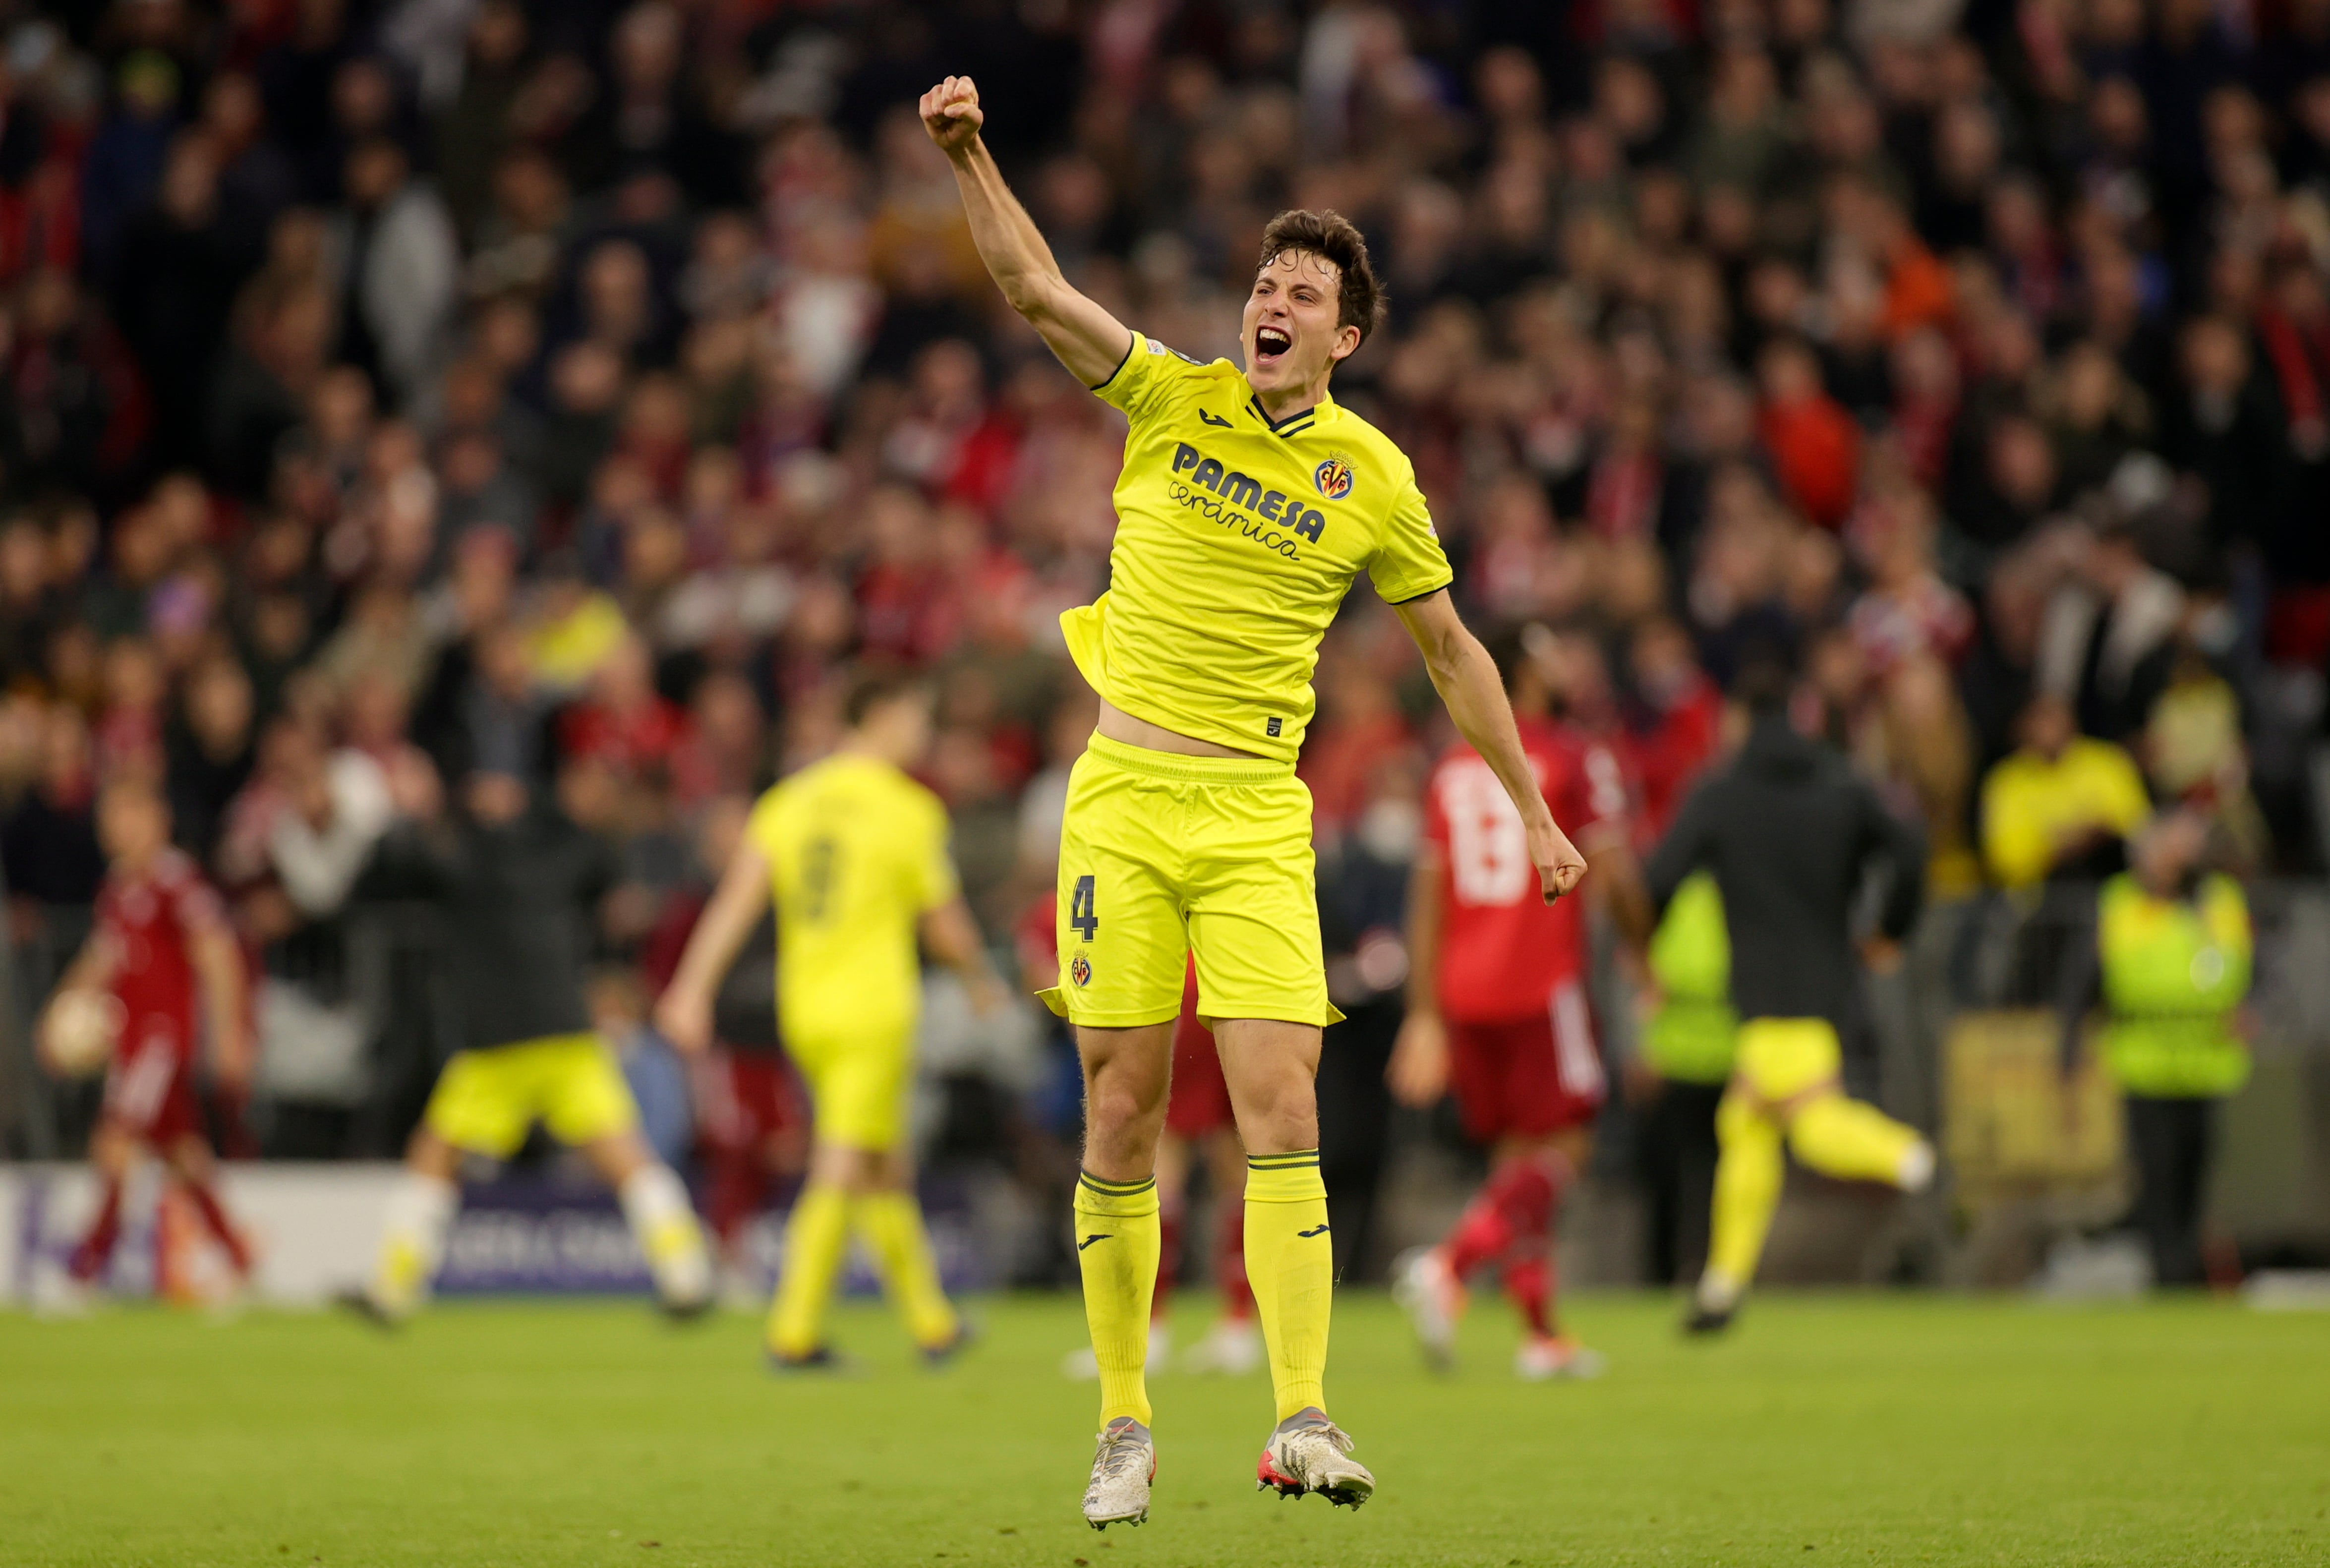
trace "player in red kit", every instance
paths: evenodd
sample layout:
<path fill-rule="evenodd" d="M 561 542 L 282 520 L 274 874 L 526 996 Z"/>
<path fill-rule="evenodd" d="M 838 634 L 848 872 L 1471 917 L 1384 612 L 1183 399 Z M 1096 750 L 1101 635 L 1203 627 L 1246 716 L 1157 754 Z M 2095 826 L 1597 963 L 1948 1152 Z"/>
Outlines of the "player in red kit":
<path fill-rule="evenodd" d="M 1525 1380 L 1596 1375 L 1601 1357 L 1561 1334 L 1554 1308 L 1553 1230 L 1566 1188 L 1585 1162 L 1606 1087 L 1586 992 L 1589 959 L 1585 902 L 1577 896 L 1544 903 L 1524 847 L 1521 817 L 1477 752 L 1459 744 L 1440 759 L 1426 787 L 1424 837 L 1411 883 L 1408 919 L 1411 966 L 1407 1010 L 1387 1073 L 1395 1094 L 1407 1104 L 1426 1107 L 1453 1091 L 1466 1135 L 1491 1148 L 1489 1177 L 1441 1243 L 1409 1253 L 1395 1267 L 1395 1291 L 1435 1365 L 1449 1365 L 1469 1276 L 1495 1266 L 1528 1330 L 1515 1368 Z M 1535 627 L 1490 643 L 1519 720 L 1524 750 L 1555 817 L 1568 825 L 1593 868 L 1587 889 L 1605 893 L 1637 885 L 1627 836 L 1628 791 L 1623 764 L 1606 741 L 1566 732 L 1548 719 L 1558 664 L 1558 639 Z"/>
<path fill-rule="evenodd" d="M 89 1155 L 103 1183 L 98 1213 L 69 1263 L 70 1278 L 84 1289 L 103 1276 L 118 1237 L 123 1183 L 141 1151 L 152 1150 L 167 1167 L 242 1278 L 249 1274 L 251 1256 L 213 1190 L 216 1165 L 194 1090 L 199 1043 L 206 1028 L 221 1084 L 236 1089 L 248 1082 L 251 1065 L 242 960 L 219 899 L 189 857 L 171 846 L 169 808 L 150 783 L 129 779 L 109 784 L 99 802 L 99 833 L 110 866 L 97 902 L 91 936 L 60 981 L 56 993 L 108 992 L 118 1006 L 119 1025 Z"/>

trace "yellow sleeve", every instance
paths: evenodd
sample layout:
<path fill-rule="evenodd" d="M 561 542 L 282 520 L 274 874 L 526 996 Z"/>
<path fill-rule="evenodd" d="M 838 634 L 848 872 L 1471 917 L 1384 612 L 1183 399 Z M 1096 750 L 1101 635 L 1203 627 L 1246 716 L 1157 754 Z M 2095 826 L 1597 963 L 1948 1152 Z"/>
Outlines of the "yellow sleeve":
<path fill-rule="evenodd" d="M 1132 333 L 1123 359 L 1111 377 L 1091 390 L 1103 401 L 1122 411 L 1137 425 L 1161 411 L 1169 404 L 1173 392 L 1198 377 L 1206 367 L 1152 338 Z"/>
<path fill-rule="evenodd" d="M 2017 888 L 2036 883 L 2044 878 L 2053 852 L 2050 836 L 2034 808 L 2034 792 L 2017 778 L 2012 759 L 1996 766 L 1985 780 L 1982 794 L 1982 828 L 1984 854 L 1994 880 L 2006 888 Z"/>
<path fill-rule="evenodd" d="M 918 912 L 928 912 L 951 902 L 960 894 L 959 878 L 950 848 L 950 821 L 943 807 L 934 798 L 924 800 L 927 809 L 920 836 L 922 840 L 913 863 L 915 907 Z"/>
<path fill-rule="evenodd" d="M 1387 603 L 1396 604 L 1428 595 L 1452 584 L 1453 572 L 1436 534 L 1427 505 L 1410 471 L 1406 473 L 1380 543 L 1366 568 L 1378 592 Z"/>

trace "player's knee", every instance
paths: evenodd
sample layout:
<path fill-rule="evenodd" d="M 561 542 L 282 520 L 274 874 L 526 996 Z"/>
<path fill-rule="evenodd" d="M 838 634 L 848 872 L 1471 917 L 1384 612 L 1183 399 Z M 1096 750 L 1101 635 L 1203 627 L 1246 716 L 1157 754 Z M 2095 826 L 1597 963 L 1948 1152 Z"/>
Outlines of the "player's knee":
<path fill-rule="evenodd" d="M 1116 1135 L 1146 1129 L 1149 1141 L 1153 1144 L 1160 1133 L 1167 1096 L 1165 1083 L 1125 1072 L 1094 1073 L 1088 1083 L 1086 1113 L 1089 1126 Z"/>
<path fill-rule="evenodd" d="M 109 1124 L 100 1128 L 92 1138 L 90 1150 L 90 1161 L 104 1176 L 118 1179 L 126 1175 L 133 1162 L 137 1146 L 136 1138 L 119 1128 Z"/>
<path fill-rule="evenodd" d="M 407 1167 L 419 1174 L 444 1180 L 451 1180 L 458 1169 L 459 1155 L 451 1144 L 424 1125 L 416 1129 L 408 1143 L 406 1159 Z"/>
<path fill-rule="evenodd" d="M 1307 1076 L 1288 1075 L 1246 1086 L 1243 1093 L 1233 1093 L 1240 1135 L 1249 1152 L 1274 1152 L 1317 1148 L 1318 1140 L 1315 1090 Z"/>
<path fill-rule="evenodd" d="M 208 1179 L 214 1168 L 214 1161 L 209 1148 L 197 1138 L 186 1137 L 174 1140 L 161 1151 L 162 1158 L 172 1173 L 184 1181 L 201 1182 Z"/>
<path fill-rule="evenodd" d="M 1734 1091 L 1725 1095 L 1719 1104 L 1716 1119 L 1716 1127 L 1719 1141 L 1727 1145 L 1738 1143 L 1753 1137 L 1766 1128 L 1766 1115 L 1762 1109 L 1748 1096 Z"/>

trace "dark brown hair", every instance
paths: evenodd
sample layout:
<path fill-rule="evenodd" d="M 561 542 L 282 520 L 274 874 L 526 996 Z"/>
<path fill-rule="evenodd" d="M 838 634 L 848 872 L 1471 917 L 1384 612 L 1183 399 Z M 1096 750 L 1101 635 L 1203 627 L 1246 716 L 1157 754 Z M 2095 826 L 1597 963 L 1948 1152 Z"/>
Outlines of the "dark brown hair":
<path fill-rule="evenodd" d="M 853 672 L 847 687 L 844 702 L 844 722 L 853 729 L 863 723 L 874 710 L 897 699 L 927 691 L 930 684 L 926 675 L 910 666 L 888 660 L 864 665 Z"/>
<path fill-rule="evenodd" d="M 1285 251 L 1308 251 L 1332 264 L 1339 271 L 1339 325 L 1357 326 L 1362 341 L 1380 326 L 1385 313 L 1385 292 L 1373 271 L 1365 239 L 1351 222 L 1335 211 L 1288 210 L 1273 218 L 1264 231 L 1256 270 L 1266 268 Z"/>

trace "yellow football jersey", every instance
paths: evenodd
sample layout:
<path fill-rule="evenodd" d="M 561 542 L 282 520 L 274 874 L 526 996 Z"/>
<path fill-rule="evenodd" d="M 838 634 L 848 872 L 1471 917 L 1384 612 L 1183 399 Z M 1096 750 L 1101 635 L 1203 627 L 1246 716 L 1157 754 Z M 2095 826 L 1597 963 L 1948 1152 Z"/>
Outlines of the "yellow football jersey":
<path fill-rule="evenodd" d="M 1119 520 L 1111 558 L 1111 589 L 1096 602 L 1061 618 L 1073 658 L 1097 693 L 1125 712 L 1178 732 L 1276 760 L 1293 760 L 1316 704 L 1311 683 L 1320 642 L 1356 576 L 1364 570 L 1385 600 L 1397 603 L 1447 588 L 1453 576 L 1408 460 L 1384 435 L 1331 400 L 1274 425 L 1240 370 L 1226 359 L 1201 365 L 1137 333 L 1115 373 L 1094 392 L 1128 415 L 1131 426 L 1113 499 Z"/>
<path fill-rule="evenodd" d="M 861 754 L 841 753 L 810 766 L 768 790 L 755 806 L 746 832 L 770 864 L 779 935 L 778 1002 L 781 1025 L 790 1037 L 828 1039 L 837 1033 L 882 1034 L 913 1026 L 919 1003 L 918 921 L 921 915 L 954 899 L 959 884 L 948 849 L 948 817 L 938 797 L 889 763 Z"/>

